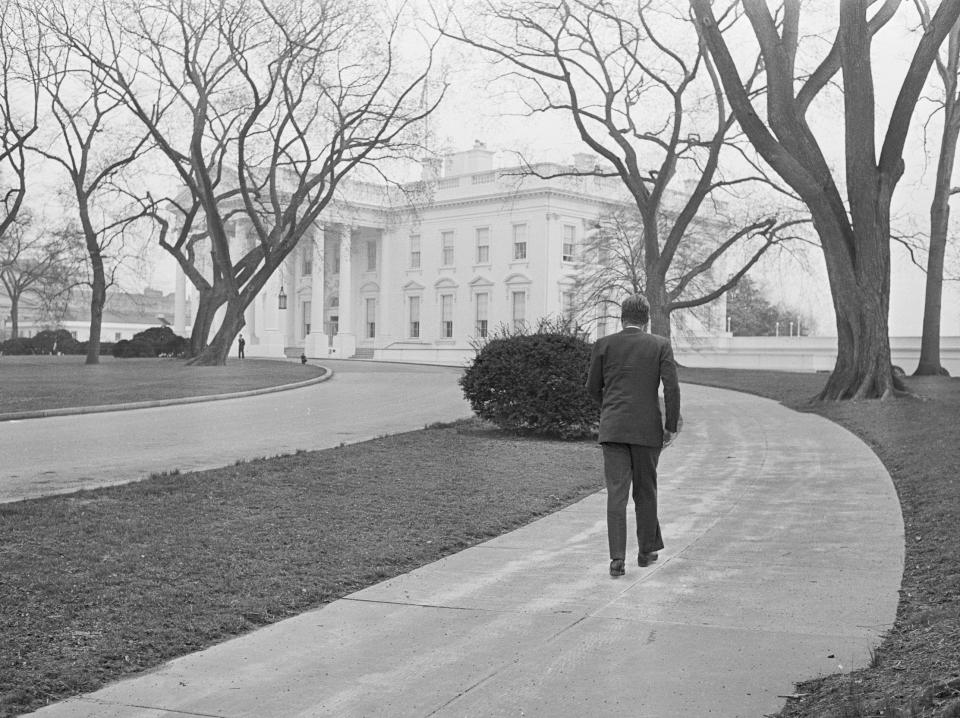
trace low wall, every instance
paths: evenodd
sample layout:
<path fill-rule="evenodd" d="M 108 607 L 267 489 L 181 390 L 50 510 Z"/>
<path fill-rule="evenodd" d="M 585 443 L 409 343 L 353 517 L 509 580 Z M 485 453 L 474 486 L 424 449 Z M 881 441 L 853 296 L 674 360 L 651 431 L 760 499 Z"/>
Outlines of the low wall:
<path fill-rule="evenodd" d="M 832 371 L 836 358 L 836 337 L 714 337 L 701 339 L 675 338 L 674 345 L 677 360 L 684 365 L 694 367 L 762 369 L 805 372 Z M 912 374 L 919 361 L 920 337 L 894 337 L 890 339 L 892 362 L 903 369 L 906 374 Z M 960 337 L 942 337 L 941 342 L 941 364 L 954 376 L 960 376 Z"/>

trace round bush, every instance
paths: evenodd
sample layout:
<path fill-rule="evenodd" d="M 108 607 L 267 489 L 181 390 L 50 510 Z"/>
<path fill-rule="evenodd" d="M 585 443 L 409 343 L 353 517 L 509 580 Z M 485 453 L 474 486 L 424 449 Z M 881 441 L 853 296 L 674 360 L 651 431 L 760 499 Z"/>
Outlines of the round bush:
<path fill-rule="evenodd" d="M 158 354 L 155 346 L 149 342 L 135 337 L 133 340 L 121 340 L 115 344 L 112 350 L 112 355 L 117 358 L 156 358 Z"/>
<path fill-rule="evenodd" d="M 588 436 L 595 430 L 600 410 L 584 388 L 589 364 L 591 347 L 582 339 L 568 332 L 547 330 L 535 333 L 496 337 L 484 344 L 460 381 L 465 396 L 476 414 L 504 429 L 516 432 L 568 438 Z"/>

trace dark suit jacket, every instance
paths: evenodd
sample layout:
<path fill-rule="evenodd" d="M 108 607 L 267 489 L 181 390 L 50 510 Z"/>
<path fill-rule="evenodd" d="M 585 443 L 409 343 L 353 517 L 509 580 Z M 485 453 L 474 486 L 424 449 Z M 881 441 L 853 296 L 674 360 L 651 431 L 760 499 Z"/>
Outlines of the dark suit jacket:
<path fill-rule="evenodd" d="M 675 361 L 669 340 L 635 327 L 626 327 L 619 333 L 598 339 L 593 346 L 587 389 L 601 406 L 599 441 L 661 447 L 663 443 L 663 429 L 676 432 L 680 413 L 680 395 Z M 664 388 L 665 422 L 661 416 L 658 397 L 661 380 Z"/>

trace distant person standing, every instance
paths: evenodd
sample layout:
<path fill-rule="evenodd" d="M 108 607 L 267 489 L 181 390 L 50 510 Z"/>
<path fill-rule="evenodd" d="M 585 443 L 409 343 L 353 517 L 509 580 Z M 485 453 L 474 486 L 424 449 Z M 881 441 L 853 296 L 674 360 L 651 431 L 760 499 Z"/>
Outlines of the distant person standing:
<path fill-rule="evenodd" d="M 659 551 L 664 547 L 657 512 L 657 467 L 661 450 L 672 443 L 677 433 L 680 416 L 680 394 L 675 360 L 669 340 L 645 331 L 649 320 L 649 304 L 643 295 L 636 294 L 627 298 L 621 305 L 622 332 L 597 339 L 593 347 L 586 389 L 601 405 L 599 440 L 603 450 L 605 480 L 607 489 L 607 521 L 611 577 L 624 575 L 627 533 L 626 510 L 631 487 L 636 509 L 639 566 L 644 567 L 657 560 Z M 658 393 L 661 382 L 664 388 L 665 420 L 661 415 Z"/>
<path fill-rule="evenodd" d="M 241 333 L 238 340 L 238 358 L 242 360 L 245 355 L 245 339 Z"/>

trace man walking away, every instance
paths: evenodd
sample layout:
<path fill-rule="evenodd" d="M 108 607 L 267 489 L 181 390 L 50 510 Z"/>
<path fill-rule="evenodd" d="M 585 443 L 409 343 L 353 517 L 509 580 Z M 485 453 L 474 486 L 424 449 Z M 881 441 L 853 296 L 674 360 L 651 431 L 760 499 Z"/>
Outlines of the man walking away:
<path fill-rule="evenodd" d="M 245 344 L 245 339 L 241 333 L 238 340 L 238 359 L 244 359 L 245 353 L 244 354 Z"/>
<path fill-rule="evenodd" d="M 643 295 L 636 294 L 627 298 L 621 305 L 622 332 L 597 339 L 593 347 L 586 389 L 601 406 L 599 440 L 602 447 L 607 494 L 607 521 L 611 577 L 624 575 L 627 533 L 626 510 L 631 487 L 636 510 L 639 566 L 644 567 L 657 560 L 659 551 L 664 547 L 657 512 L 657 466 L 661 450 L 672 443 L 677 433 L 680 414 L 680 394 L 675 360 L 669 340 L 645 331 L 649 320 L 649 304 Z M 661 416 L 658 394 L 662 381 L 666 419 Z"/>

